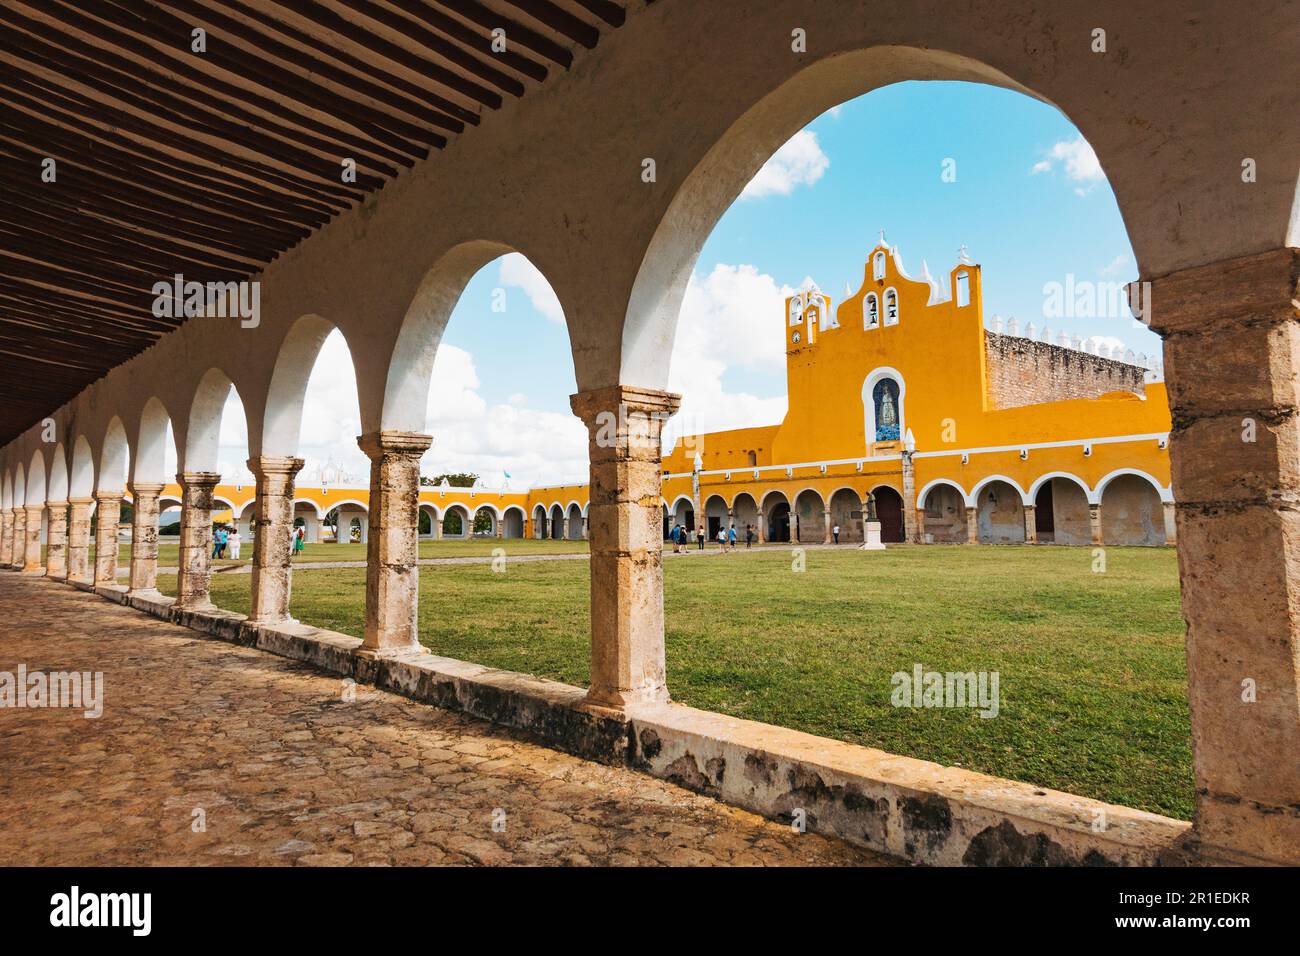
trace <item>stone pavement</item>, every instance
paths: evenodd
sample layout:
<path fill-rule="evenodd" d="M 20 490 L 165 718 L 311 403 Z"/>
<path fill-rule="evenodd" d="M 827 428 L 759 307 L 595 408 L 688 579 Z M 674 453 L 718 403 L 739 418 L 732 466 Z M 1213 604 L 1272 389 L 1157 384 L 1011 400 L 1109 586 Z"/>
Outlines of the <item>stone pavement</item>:
<path fill-rule="evenodd" d="M 0 861 L 10 865 L 214 865 L 477 864 L 886 865 L 888 859 L 812 834 L 804 834 L 623 768 L 596 765 L 531 743 L 523 736 L 359 684 L 350 702 L 343 682 L 292 661 L 207 638 L 58 583 L 2 570 L 0 577 L 0 670 L 103 672 L 103 715 L 87 720 L 80 709 L 0 709 Z"/>

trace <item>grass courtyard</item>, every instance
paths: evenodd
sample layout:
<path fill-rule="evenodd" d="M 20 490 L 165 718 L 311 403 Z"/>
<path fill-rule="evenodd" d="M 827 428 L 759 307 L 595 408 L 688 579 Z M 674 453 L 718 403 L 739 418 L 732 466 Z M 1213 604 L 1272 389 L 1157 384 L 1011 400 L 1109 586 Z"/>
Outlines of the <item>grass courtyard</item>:
<path fill-rule="evenodd" d="M 675 701 L 1187 819 L 1191 817 L 1193 792 L 1184 652 L 1174 549 L 1106 548 L 1106 572 L 1093 573 L 1091 548 L 897 546 L 869 555 L 849 548 L 806 551 L 806 571 L 793 571 L 790 549 L 773 546 L 751 554 L 665 557 L 665 594 L 668 680 Z M 583 685 L 588 681 L 588 564 L 584 561 L 507 563 L 503 574 L 486 564 L 427 567 L 421 575 L 420 639 L 438 654 Z M 891 706 L 892 675 L 919 663 L 933 671 L 998 671 L 1001 712 L 984 720 L 972 709 L 910 709 Z M 364 569 L 336 569 L 295 576 L 292 613 L 306 623 L 359 636 L 364 614 Z M 219 607 L 247 612 L 250 577 L 217 573 L 212 594 Z M 479 542 L 428 542 L 420 548 L 450 549 L 451 554 L 479 553 Z M 508 554 L 531 553 L 519 545 L 579 546 L 585 542 L 506 542 Z M 174 595 L 174 575 L 159 579 L 162 590 Z"/>

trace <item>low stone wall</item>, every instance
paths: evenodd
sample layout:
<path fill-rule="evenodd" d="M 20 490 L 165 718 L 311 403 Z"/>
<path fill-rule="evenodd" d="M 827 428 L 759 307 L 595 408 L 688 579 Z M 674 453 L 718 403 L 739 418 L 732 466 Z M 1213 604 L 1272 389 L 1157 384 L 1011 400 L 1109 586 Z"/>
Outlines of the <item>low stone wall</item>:
<path fill-rule="evenodd" d="M 629 766 L 683 787 L 775 819 L 803 823 L 808 831 L 831 835 L 923 865 L 1156 865 L 1194 862 L 1189 824 L 1141 811 L 671 703 L 640 706 L 621 713 L 586 706 L 582 688 L 418 652 L 381 660 L 358 658 L 359 639 L 298 624 L 258 628 L 225 611 L 180 611 L 161 593 L 130 595 L 121 586 L 82 589 L 218 638 L 312 664 L 325 671 L 523 731 L 560 750 L 603 763 Z"/>

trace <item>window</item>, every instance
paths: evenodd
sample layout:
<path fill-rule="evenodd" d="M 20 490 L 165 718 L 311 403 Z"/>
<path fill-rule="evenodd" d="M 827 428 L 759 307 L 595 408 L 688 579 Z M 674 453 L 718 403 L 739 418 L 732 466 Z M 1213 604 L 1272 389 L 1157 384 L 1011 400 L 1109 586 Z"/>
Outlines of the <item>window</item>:
<path fill-rule="evenodd" d="M 969 273 L 963 271 L 959 273 L 956 278 L 956 307 L 963 307 L 970 304 L 970 294 Z"/>
<path fill-rule="evenodd" d="M 896 291 L 891 288 L 885 292 L 885 325 L 894 325 L 899 323 L 899 314 L 898 299 Z"/>
<path fill-rule="evenodd" d="M 885 276 L 885 253 L 881 251 L 875 254 L 873 258 L 873 275 L 876 280 L 883 280 Z"/>
<path fill-rule="evenodd" d="M 876 384 L 871 395 L 874 406 L 876 428 L 875 441 L 892 441 L 900 439 L 899 386 L 894 380 L 886 378 Z"/>
<path fill-rule="evenodd" d="M 875 293 L 870 293 L 865 297 L 864 310 L 864 328 L 869 329 L 878 327 L 879 323 L 879 305 L 878 298 Z"/>
<path fill-rule="evenodd" d="M 799 325 L 802 320 L 802 304 L 797 296 L 790 301 L 789 308 L 789 325 L 794 326 Z"/>

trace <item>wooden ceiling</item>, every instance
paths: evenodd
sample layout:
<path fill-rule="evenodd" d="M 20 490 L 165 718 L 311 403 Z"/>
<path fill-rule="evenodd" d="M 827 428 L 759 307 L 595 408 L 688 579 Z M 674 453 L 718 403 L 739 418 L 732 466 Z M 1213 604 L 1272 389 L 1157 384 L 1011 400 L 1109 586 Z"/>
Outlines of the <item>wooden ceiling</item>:
<path fill-rule="evenodd" d="M 574 56 L 623 23 L 632 0 L 3 0 L 0 4 L 0 394 L 0 443 L 7 441 L 180 324 L 152 314 L 153 285 L 178 273 L 200 282 L 246 279 L 335 216 L 482 120 L 485 114 L 570 67 Z M 509 52 L 491 51 L 492 30 L 505 29 Z M 343 182 L 343 158 L 356 160 L 356 182 Z M 204 30 L 205 52 L 193 51 L 195 29 Z M 46 159 L 55 160 L 53 183 L 42 180 Z"/>

